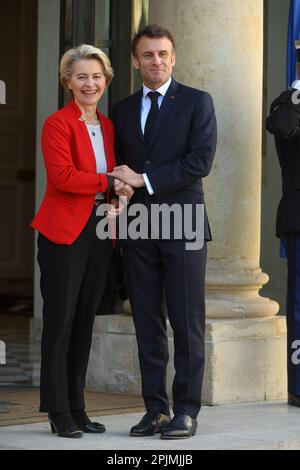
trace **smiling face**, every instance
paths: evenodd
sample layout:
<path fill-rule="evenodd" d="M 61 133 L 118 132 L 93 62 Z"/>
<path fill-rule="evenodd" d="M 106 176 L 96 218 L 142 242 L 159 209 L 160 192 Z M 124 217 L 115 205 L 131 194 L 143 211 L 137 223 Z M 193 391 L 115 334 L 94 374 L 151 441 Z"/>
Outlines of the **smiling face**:
<path fill-rule="evenodd" d="M 106 87 L 106 80 L 102 64 L 97 59 L 81 59 L 74 62 L 72 69 L 72 74 L 71 79 L 66 82 L 69 88 L 73 93 L 75 102 L 77 103 L 80 108 L 95 106 L 104 94 Z"/>
<path fill-rule="evenodd" d="M 142 36 L 136 47 L 136 55 L 132 59 L 134 67 L 139 70 L 144 83 L 150 89 L 155 90 L 168 81 L 172 74 L 172 72 L 176 59 L 172 43 L 167 37 L 157 38 L 153 38 L 145 36 Z"/>

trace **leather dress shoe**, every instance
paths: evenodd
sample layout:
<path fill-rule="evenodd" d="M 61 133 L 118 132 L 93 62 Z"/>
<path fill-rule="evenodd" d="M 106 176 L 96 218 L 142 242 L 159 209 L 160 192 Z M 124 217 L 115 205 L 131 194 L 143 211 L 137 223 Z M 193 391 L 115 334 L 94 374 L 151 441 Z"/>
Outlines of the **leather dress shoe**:
<path fill-rule="evenodd" d="M 300 407 L 300 396 L 298 396 L 288 393 L 288 405 L 299 407 Z"/>
<path fill-rule="evenodd" d="M 143 436 L 151 436 L 157 433 L 162 432 L 165 427 L 169 424 L 171 419 L 169 415 L 167 415 L 157 412 L 156 413 L 152 412 L 147 412 L 143 417 L 139 423 L 131 428 L 130 432 L 130 436 L 138 437 Z"/>
<path fill-rule="evenodd" d="M 173 417 L 173 418 L 167 427 L 163 431 L 161 435 L 161 439 L 179 439 L 188 438 L 194 436 L 196 432 L 197 424 L 197 420 L 194 418 L 189 417 L 191 416 L 184 414 L 180 414 L 182 415 L 177 415 Z"/>
<path fill-rule="evenodd" d="M 77 410 L 75 411 L 71 411 L 72 418 L 74 422 L 79 428 L 81 430 L 86 433 L 102 433 L 106 431 L 105 427 L 103 424 L 96 422 L 92 422 L 88 417 L 84 410 Z"/>

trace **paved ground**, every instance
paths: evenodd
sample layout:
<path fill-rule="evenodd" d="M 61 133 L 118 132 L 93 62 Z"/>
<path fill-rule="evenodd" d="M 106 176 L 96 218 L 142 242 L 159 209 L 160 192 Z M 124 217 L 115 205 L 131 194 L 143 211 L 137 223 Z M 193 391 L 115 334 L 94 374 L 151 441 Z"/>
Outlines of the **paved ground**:
<path fill-rule="evenodd" d="M 0 430 L 2 426 L 36 423 L 47 421 L 47 414 L 42 414 L 38 412 L 39 404 L 39 389 L 28 386 L 14 384 L 3 387 L 0 383 Z M 89 415 L 94 415 L 101 416 L 105 415 L 124 414 L 136 412 L 141 412 L 144 410 L 143 401 L 140 396 L 122 394 L 106 393 L 90 391 L 85 391 L 85 397 L 86 405 Z"/>
<path fill-rule="evenodd" d="M 196 436 L 188 440 L 172 441 L 166 441 L 160 440 L 158 435 L 148 438 L 137 438 L 129 437 L 128 429 L 140 419 L 142 413 L 108 416 L 101 417 L 101 421 L 107 426 L 107 433 L 100 435 L 91 435 L 85 434 L 83 438 L 74 440 L 61 438 L 51 434 L 48 423 L 33 424 L 13 426 L 5 426 L 0 428 L 0 449 L 41 449 L 112 450 L 112 456 L 114 451 L 123 450 L 168 450 L 236 449 L 300 449 L 300 409 L 289 407 L 286 403 L 279 402 L 211 407 L 203 407 L 198 422 L 198 431 Z"/>
<path fill-rule="evenodd" d="M 61 438 L 51 434 L 46 415 L 42 415 L 38 412 L 39 390 L 31 387 L 32 359 L 38 364 L 38 351 L 28 351 L 28 330 L 29 318 L 8 315 L 0 315 L 0 331 L 7 344 L 7 366 L 1 369 L 0 380 L 0 449 L 33 449 L 108 450 L 113 454 L 119 450 L 152 450 L 156 451 L 218 449 L 300 449 L 300 409 L 290 407 L 284 402 L 262 403 L 213 407 L 203 407 L 198 420 L 198 431 L 196 436 L 188 440 L 172 441 L 161 441 L 158 435 L 148 438 L 133 438 L 129 436 L 129 428 L 138 421 L 143 413 L 141 397 L 91 392 L 85 392 L 88 414 L 106 425 L 107 433 L 100 435 L 91 435 L 85 434 L 83 438 L 74 440 Z"/>

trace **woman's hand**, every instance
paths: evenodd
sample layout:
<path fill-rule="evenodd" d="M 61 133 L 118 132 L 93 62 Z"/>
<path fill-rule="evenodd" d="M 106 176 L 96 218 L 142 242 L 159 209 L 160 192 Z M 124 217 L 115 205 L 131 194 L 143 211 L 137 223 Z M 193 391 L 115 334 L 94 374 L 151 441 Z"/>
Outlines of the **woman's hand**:
<path fill-rule="evenodd" d="M 113 207 L 107 213 L 107 217 L 109 221 L 115 220 L 123 211 L 127 204 L 126 203 L 126 198 L 124 201 L 121 196 L 119 199 L 117 199 L 115 198 L 111 200 L 111 204 Z"/>
<path fill-rule="evenodd" d="M 126 183 L 116 178 L 114 180 L 114 192 L 119 196 L 124 196 L 126 197 L 130 200 L 134 193 L 134 191 L 133 187 Z"/>

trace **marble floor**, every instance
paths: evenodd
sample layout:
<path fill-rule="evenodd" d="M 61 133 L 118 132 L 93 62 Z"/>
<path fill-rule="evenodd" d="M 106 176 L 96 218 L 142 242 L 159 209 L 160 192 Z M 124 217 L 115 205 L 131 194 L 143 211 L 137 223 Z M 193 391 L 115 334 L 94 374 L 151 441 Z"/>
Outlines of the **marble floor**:
<path fill-rule="evenodd" d="M 12 384 L 24 384 L 31 385 L 34 374 L 38 373 L 38 365 L 40 361 L 40 348 L 39 344 L 35 345 L 30 344 L 29 339 L 29 325 L 30 317 L 10 312 L 7 314 L 0 314 L 0 337 L 2 349 L 2 357 L 3 355 L 3 346 L 5 350 L 5 363 L 0 363 L 0 388 Z"/>

